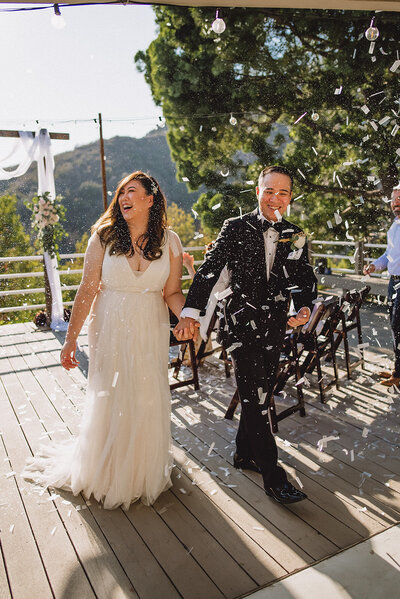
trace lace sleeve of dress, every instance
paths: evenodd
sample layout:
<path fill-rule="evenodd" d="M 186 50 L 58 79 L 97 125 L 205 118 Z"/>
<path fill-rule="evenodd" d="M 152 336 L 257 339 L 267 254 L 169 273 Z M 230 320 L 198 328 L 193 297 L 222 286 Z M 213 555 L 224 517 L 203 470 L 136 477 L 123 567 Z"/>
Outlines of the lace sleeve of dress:
<path fill-rule="evenodd" d="M 181 242 L 179 237 L 174 231 L 170 230 L 168 230 L 168 232 L 169 246 L 171 250 L 174 257 L 177 257 L 183 253 L 183 250 Z"/>

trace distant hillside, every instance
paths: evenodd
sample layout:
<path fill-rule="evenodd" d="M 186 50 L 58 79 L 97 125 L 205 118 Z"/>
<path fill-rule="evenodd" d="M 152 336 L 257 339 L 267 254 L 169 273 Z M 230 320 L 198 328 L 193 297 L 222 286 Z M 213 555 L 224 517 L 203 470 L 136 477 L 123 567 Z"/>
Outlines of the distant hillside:
<path fill-rule="evenodd" d="M 73 151 L 57 155 L 55 159 L 55 174 L 56 192 L 64 196 L 64 203 L 67 210 L 65 227 L 70 235 L 62 246 L 62 251 L 72 251 L 84 232 L 89 230 L 91 226 L 103 211 L 101 172 L 99 152 L 99 143 L 94 143 L 79 147 Z M 135 170 L 141 170 L 151 173 L 158 181 L 167 198 L 168 203 L 174 202 L 186 211 L 189 211 L 201 192 L 189 193 L 184 183 L 179 183 L 176 179 L 176 169 L 171 159 L 170 152 L 166 139 L 165 131 L 156 130 L 140 139 L 125 137 L 116 137 L 105 141 L 107 188 L 113 193 L 119 181 L 126 175 Z M 30 198 L 37 193 L 37 167 L 35 162 L 25 175 L 10 182 L 0 180 L 0 195 L 7 193 L 15 194 L 18 198 L 18 209 L 25 227 L 29 231 L 29 213 L 23 204 L 24 200 Z"/>

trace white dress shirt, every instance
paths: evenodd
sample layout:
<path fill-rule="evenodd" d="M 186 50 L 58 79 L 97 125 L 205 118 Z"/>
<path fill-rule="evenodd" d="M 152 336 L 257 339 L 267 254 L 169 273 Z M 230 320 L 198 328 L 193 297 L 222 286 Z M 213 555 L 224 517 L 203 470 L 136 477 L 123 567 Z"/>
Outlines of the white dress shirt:
<path fill-rule="evenodd" d="M 273 228 L 269 227 L 263 234 L 265 251 L 266 269 L 266 275 L 267 281 L 269 280 L 275 258 L 277 242 L 280 233 Z M 181 318 L 189 317 L 199 321 L 200 317 L 200 310 L 195 308 L 185 307 L 181 313 Z M 267 219 L 262 215 L 257 216 L 262 221 Z M 211 293 L 211 297 L 215 293 L 214 288 Z M 220 286 L 218 286 L 218 291 L 221 291 Z M 230 283 L 228 280 L 226 288 Z M 218 281 L 216 285 L 218 285 Z"/>
<path fill-rule="evenodd" d="M 378 258 L 372 262 L 378 272 L 387 269 L 390 275 L 400 275 L 400 219 L 396 218 L 387 232 L 387 247 L 385 252 Z"/>

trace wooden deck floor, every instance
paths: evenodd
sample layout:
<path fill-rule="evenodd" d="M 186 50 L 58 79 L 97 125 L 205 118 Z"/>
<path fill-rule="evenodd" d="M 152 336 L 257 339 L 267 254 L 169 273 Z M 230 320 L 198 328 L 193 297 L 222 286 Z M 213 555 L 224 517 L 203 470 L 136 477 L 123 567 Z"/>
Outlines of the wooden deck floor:
<path fill-rule="evenodd" d="M 292 416 L 281 423 L 278 438 L 280 456 L 287 470 L 309 495 L 309 500 L 290 507 L 280 506 L 264 494 L 260 475 L 237 471 L 231 466 L 237 422 L 222 419 L 234 385 L 214 362 L 201 370 L 201 390 L 184 388 L 174 392 L 172 425 L 175 460 L 172 489 L 162 495 L 152 508 L 135 503 L 128 512 L 103 510 L 97 503 L 62 492 L 41 492 L 19 477 L 26 458 L 48 439 L 62 440 L 78 432 L 79 408 L 84 398 L 86 362 L 81 356 L 82 371 L 64 372 L 58 361 L 61 338 L 50 331 L 36 331 L 31 323 L 0 327 L 0 539 L 0 598 L 103 598 L 138 597 L 142 599 L 211 599 L 240 597 L 400 522 L 399 396 L 387 393 L 364 371 L 354 371 L 352 380 L 332 392 L 327 405 L 320 404 L 314 386 L 306 390 L 307 417 Z M 378 355 L 370 353 L 369 370 L 377 369 Z M 82 334 L 81 347 L 84 352 L 86 337 Z M 321 443 L 323 436 L 333 439 Z"/>

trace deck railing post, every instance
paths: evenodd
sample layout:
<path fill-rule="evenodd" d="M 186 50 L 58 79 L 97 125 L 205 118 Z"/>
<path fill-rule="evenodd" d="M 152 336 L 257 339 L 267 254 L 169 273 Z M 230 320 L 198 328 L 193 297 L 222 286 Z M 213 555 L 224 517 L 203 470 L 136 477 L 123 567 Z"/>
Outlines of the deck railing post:
<path fill-rule="evenodd" d="M 365 241 L 361 240 L 355 242 L 356 251 L 355 254 L 355 274 L 359 275 L 363 274 L 364 258 L 364 242 Z"/>
<path fill-rule="evenodd" d="M 51 322 L 52 316 L 52 299 L 51 290 L 46 267 L 45 260 L 43 259 L 44 282 L 45 288 L 46 318 L 47 324 L 49 327 Z"/>

